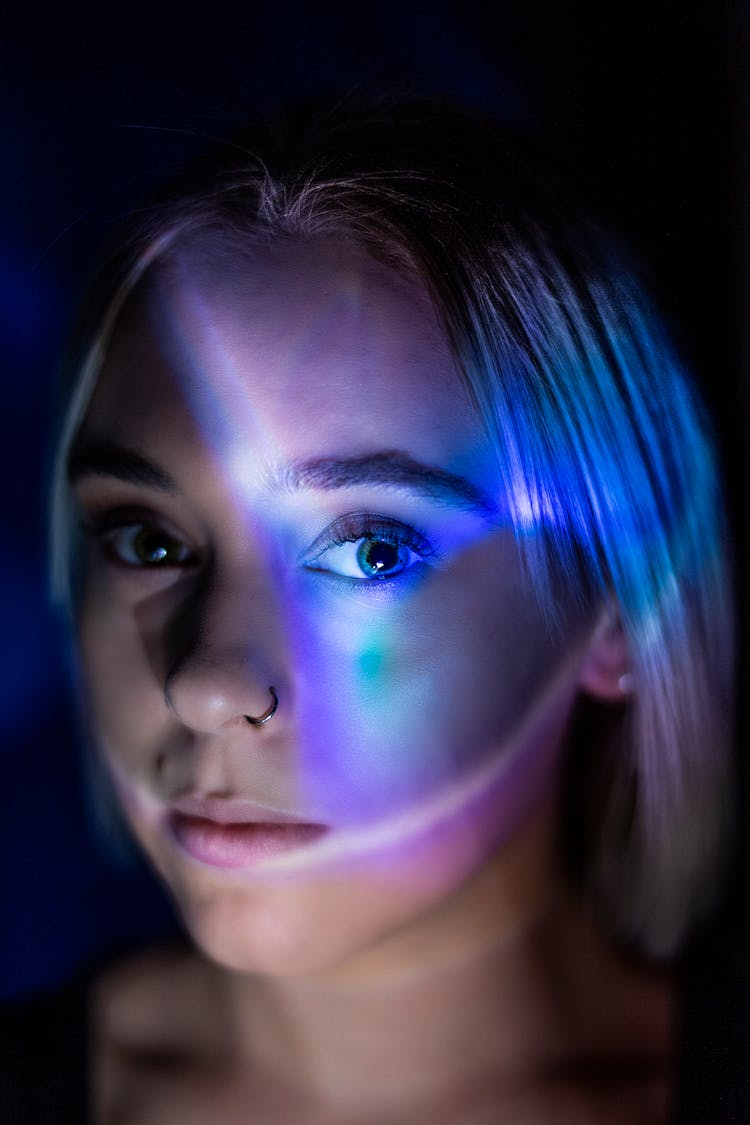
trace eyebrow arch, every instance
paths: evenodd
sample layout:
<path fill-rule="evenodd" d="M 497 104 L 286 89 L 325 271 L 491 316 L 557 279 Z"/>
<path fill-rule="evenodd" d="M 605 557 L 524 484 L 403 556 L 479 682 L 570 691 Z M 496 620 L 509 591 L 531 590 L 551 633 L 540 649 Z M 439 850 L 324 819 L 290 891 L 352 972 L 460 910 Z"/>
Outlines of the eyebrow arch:
<path fill-rule="evenodd" d="M 282 482 L 290 492 L 310 489 L 329 491 L 366 485 L 400 488 L 454 507 L 492 517 L 497 514 L 497 508 L 487 496 L 465 478 L 417 461 L 401 451 L 394 450 L 346 458 L 319 458 L 296 463 L 286 469 Z M 71 484 L 86 476 L 109 476 L 126 482 L 172 492 L 176 490 L 176 484 L 167 473 L 134 450 L 107 441 L 91 440 L 74 449 L 68 462 L 68 478 Z"/>
<path fill-rule="evenodd" d="M 285 475 L 287 487 L 293 491 L 305 488 L 317 488 L 326 491 L 362 485 L 377 485 L 404 488 L 426 497 L 458 508 L 493 517 L 498 510 L 489 497 L 465 478 L 417 461 L 401 451 L 393 450 L 349 458 L 326 458 L 310 460 L 291 466 Z"/>
<path fill-rule="evenodd" d="M 86 476 L 110 476 L 126 482 L 150 487 L 165 491 L 174 491 L 176 487 L 175 483 L 167 473 L 134 450 L 106 441 L 92 440 L 74 448 L 69 459 L 67 470 L 68 479 L 71 484 Z"/>

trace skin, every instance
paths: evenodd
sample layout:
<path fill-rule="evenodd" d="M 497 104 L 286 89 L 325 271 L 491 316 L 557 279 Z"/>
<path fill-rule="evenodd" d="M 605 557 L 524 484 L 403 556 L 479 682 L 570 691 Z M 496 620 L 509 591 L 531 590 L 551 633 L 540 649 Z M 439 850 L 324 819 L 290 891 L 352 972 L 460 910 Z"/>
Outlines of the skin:
<path fill-rule="evenodd" d="M 556 846 L 559 777 L 569 716 L 580 691 L 613 698 L 627 659 L 615 629 L 565 603 L 553 633 L 532 594 L 504 515 L 495 456 L 460 380 L 447 342 L 423 286 L 377 262 L 344 239 L 277 243 L 245 254 L 215 236 L 184 243 L 151 271 L 124 307 L 74 452 L 85 467 L 74 484 L 87 533 L 78 613 L 79 641 L 94 735 L 111 770 L 133 833 L 173 894 L 202 957 L 105 987 L 108 1043 L 147 1010 L 155 1023 L 147 980 L 171 981 L 171 1011 L 193 1003 L 190 1080 L 176 1087 L 174 1119 L 188 1120 L 178 1099 L 199 1082 L 206 1105 L 222 1097 L 227 1122 L 256 1105 L 257 1121 L 283 1111 L 287 1120 L 372 1120 L 458 1120 L 459 1107 L 475 1105 L 477 1122 L 540 1084 L 519 1080 L 603 1043 L 588 995 L 619 997 L 619 1013 L 607 1020 L 609 1049 L 622 1053 L 635 1027 L 658 1054 L 667 1024 L 662 986 L 625 969 L 564 886 Z M 188 856 L 170 831 L 169 804 L 184 794 L 246 798 L 329 829 L 323 841 L 238 871 L 211 867 Z M 392 453 L 461 478 L 485 501 L 469 510 L 454 497 L 380 479 L 294 480 L 290 469 L 301 463 L 371 458 Z M 165 479 L 133 481 L 92 462 L 91 451 L 114 442 L 146 459 Z M 378 541 L 399 572 L 387 579 L 363 575 L 356 551 L 365 539 Z M 167 565 L 146 565 L 135 553 L 144 523 L 168 551 Z M 104 1051 L 103 1105 L 116 1104 L 117 1069 Z M 245 720 L 268 707 L 270 683 L 281 701 L 269 724 L 253 728 Z M 156 1020 L 168 1040 L 184 1021 L 164 1023 Z M 388 1067 L 388 1090 L 375 1074 Z"/>

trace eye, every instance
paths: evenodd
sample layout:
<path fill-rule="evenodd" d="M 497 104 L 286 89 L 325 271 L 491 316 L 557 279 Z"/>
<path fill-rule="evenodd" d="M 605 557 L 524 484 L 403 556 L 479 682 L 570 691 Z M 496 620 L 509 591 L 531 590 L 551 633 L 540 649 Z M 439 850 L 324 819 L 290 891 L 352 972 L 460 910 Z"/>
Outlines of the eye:
<path fill-rule="evenodd" d="M 129 527 L 124 527 L 113 533 L 109 541 L 110 548 L 122 561 L 132 565 L 156 567 L 184 565 L 190 558 L 190 553 L 187 547 L 158 528 L 136 525 Z"/>
<path fill-rule="evenodd" d="M 415 529 L 391 520 L 377 520 L 369 516 L 346 516 L 339 520 L 322 534 L 313 546 L 313 550 L 323 543 L 328 542 L 306 565 L 310 569 L 362 581 L 383 581 L 397 577 L 435 553 L 426 538 Z"/>
<path fill-rule="evenodd" d="M 317 558 L 312 569 L 326 571 L 350 578 L 382 580 L 397 576 L 420 559 L 408 546 L 377 537 L 370 538 L 335 545 L 322 552 Z"/>
<path fill-rule="evenodd" d="M 142 523 L 132 523 L 113 526 L 104 526 L 88 528 L 102 543 L 107 555 L 115 562 L 128 567 L 154 569 L 159 568 L 184 567 L 192 564 L 195 560 L 193 553 L 185 544 L 160 527 Z"/>

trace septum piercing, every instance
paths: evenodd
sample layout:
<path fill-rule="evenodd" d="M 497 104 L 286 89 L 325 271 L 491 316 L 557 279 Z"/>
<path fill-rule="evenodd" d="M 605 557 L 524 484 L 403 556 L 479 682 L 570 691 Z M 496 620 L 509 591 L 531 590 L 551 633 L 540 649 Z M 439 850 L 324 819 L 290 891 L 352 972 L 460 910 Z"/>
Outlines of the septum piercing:
<path fill-rule="evenodd" d="M 274 701 L 262 715 L 255 717 L 248 715 L 243 715 L 248 723 L 254 726 L 261 726 L 270 720 L 276 712 L 279 703 L 277 694 L 274 687 L 270 685 L 269 689 Z"/>

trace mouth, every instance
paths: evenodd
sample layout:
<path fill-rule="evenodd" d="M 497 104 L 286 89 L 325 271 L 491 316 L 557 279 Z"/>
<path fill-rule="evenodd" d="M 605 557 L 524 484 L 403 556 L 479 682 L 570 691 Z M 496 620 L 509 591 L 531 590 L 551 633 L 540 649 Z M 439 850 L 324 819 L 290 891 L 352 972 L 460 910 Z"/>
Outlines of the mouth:
<path fill-rule="evenodd" d="M 318 841 L 330 831 L 326 825 L 307 822 L 290 814 L 240 799 L 231 799 L 189 797 L 173 802 L 167 820 L 170 834 L 179 847 L 191 858 L 212 867 L 237 869 L 251 867 L 308 846 Z"/>

